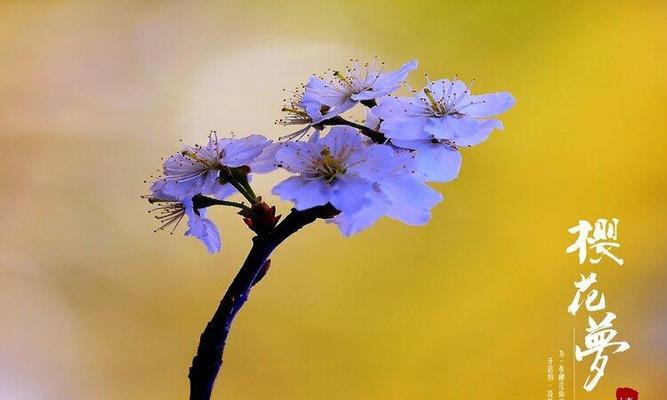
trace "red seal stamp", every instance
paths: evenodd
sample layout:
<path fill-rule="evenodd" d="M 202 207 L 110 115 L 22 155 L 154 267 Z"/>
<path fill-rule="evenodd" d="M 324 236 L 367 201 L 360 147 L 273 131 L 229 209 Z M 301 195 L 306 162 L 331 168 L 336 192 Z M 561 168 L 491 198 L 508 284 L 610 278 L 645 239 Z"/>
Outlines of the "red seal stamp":
<path fill-rule="evenodd" d="M 623 388 L 618 388 L 616 391 L 616 400 L 638 400 L 638 391 L 635 390 L 631 388 L 625 387 L 621 387 Z"/>

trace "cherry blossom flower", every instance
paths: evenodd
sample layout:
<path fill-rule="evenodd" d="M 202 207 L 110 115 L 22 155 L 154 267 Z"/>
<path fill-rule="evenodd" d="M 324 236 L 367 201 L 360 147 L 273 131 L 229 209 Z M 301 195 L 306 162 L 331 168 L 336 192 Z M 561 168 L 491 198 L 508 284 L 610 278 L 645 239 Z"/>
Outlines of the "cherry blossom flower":
<path fill-rule="evenodd" d="M 312 76 L 305 88 L 305 94 L 300 102 L 301 106 L 315 123 L 337 116 L 355 106 L 358 102 L 376 99 L 394 92 L 406 79 L 409 72 L 417 67 L 417 60 L 412 60 L 403 65 L 399 70 L 390 72 L 383 72 L 383 63 L 379 65 L 376 59 L 370 64 L 360 65 L 358 61 L 353 61 L 352 67 L 347 67 L 345 71 L 338 70 L 333 72 L 332 76 L 326 78 L 322 77 Z"/>
<path fill-rule="evenodd" d="M 425 225 L 429 220 L 431 215 L 430 210 L 443 199 L 442 195 L 427 185 L 422 177 L 415 171 L 416 163 L 413 152 L 403 149 L 393 149 L 388 146 L 382 146 L 390 153 L 389 157 L 384 159 L 382 173 L 375 176 L 375 180 L 366 205 L 355 213 L 349 214 L 342 213 L 332 220 L 346 237 L 370 227 L 383 216 L 386 216 L 412 226 Z"/>
<path fill-rule="evenodd" d="M 182 199 L 164 193 L 163 189 L 165 185 L 165 181 L 156 181 L 151 187 L 151 195 L 147 197 L 149 202 L 157 207 L 149 211 L 156 214 L 155 218 L 159 221 L 160 225 L 155 231 L 164 230 L 171 228 L 170 234 L 173 233 L 185 216 L 188 218 L 188 228 L 185 232 L 185 235 L 194 237 L 200 240 L 207 248 L 210 253 L 214 253 L 219 251 L 221 247 L 221 241 L 219 232 L 215 224 L 210 219 L 206 218 L 206 208 L 195 208 L 192 198 L 187 197 Z"/>
<path fill-rule="evenodd" d="M 220 235 L 215 225 L 205 215 L 206 208 L 215 204 L 239 208 L 246 224 L 258 235 L 269 235 L 279 222 L 274 207 L 267 205 L 250 185 L 251 173 L 266 173 L 280 167 L 294 174 L 275 186 L 272 193 L 294 204 L 298 212 L 319 206 L 337 213 L 320 217 L 335 224 L 346 237 L 369 227 L 384 216 L 411 225 L 423 225 L 429 221 L 432 208 L 444 199 L 427 182 L 449 182 L 458 176 L 462 161 L 460 147 L 480 144 L 495 129 L 502 129 L 502 123 L 494 117 L 514 106 L 514 99 L 507 91 L 474 96 L 462 81 L 444 79 L 427 83 L 426 87 L 409 97 L 392 97 L 392 93 L 404 83 L 409 72 L 417 68 L 417 60 L 408 61 L 396 71 L 386 72 L 377 60 L 365 65 L 353 60 L 352 65 L 342 70 L 332 71 L 329 77 L 313 77 L 286 100 L 282 111 L 287 114 L 275 123 L 287 126 L 300 126 L 297 131 L 282 138 L 291 140 L 275 143 L 260 135 L 220 139 L 212 134 L 205 145 L 188 146 L 164 161 L 163 176 L 154 183 L 149 201 L 159 205 L 154 211 L 161 222 L 160 230 L 169 228 L 173 231 L 184 217 L 189 217 L 186 235 L 197 237 L 212 252 L 221 249 Z M 339 115 L 359 103 L 366 106 L 367 116 L 363 126 Z M 224 200 L 235 192 L 240 193 L 251 205 Z M 322 132 L 330 127 L 328 134 Z"/>
<path fill-rule="evenodd" d="M 364 206 L 366 196 L 373 186 L 373 176 L 383 167 L 379 159 L 385 157 L 378 147 L 369 146 L 355 128 L 348 127 L 334 127 L 323 139 L 317 134 L 312 135 L 308 142 L 285 142 L 276 154 L 276 161 L 280 166 L 297 175 L 291 177 L 275 186 L 272 192 L 283 199 L 295 202 L 296 209 L 301 210 L 330 203 L 341 212 L 352 213 Z"/>
<path fill-rule="evenodd" d="M 291 177 L 274 188 L 274 194 L 294 202 L 298 210 L 330 203 L 342 212 L 334 221 L 344 235 L 348 236 L 368 227 L 385 215 L 411 225 L 423 225 L 430 219 L 430 209 L 442 200 L 442 196 L 427 185 L 415 169 L 416 162 L 412 151 L 393 147 L 388 145 L 367 144 L 356 129 L 345 127 L 335 127 L 326 137 L 313 136 L 309 142 L 287 142 L 276 154 L 277 162 L 285 168 L 300 175 Z"/>
<path fill-rule="evenodd" d="M 221 183 L 219 177 L 221 168 L 227 167 L 234 168 L 246 166 L 252 172 L 268 172 L 274 169 L 273 155 L 277 149 L 271 141 L 260 135 L 251 135 L 240 139 L 230 138 L 218 139 L 216 135 L 210 135 L 208 143 L 204 146 L 186 146 L 183 151 L 168 158 L 164 163 L 163 192 L 178 199 L 189 198 L 197 194 L 203 194 L 212 195 L 219 199 L 224 199 L 236 191 L 230 183 Z"/>
<path fill-rule="evenodd" d="M 315 115 L 324 113 L 328 110 L 328 106 L 322 106 L 311 102 L 303 103 L 303 88 L 297 88 L 293 93 L 289 99 L 284 99 L 285 104 L 281 110 L 285 113 L 284 117 L 276 121 L 276 123 L 284 126 L 303 125 L 305 126 L 290 134 L 279 138 L 280 140 L 289 139 L 302 139 L 310 130 L 314 123 L 311 115 Z"/>
<path fill-rule="evenodd" d="M 446 182 L 456 178 L 462 160 L 457 148 L 461 146 L 473 146 L 485 140 L 493 129 L 502 129 L 503 125 L 499 120 L 490 118 L 511 108 L 515 101 L 509 92 L 501 92 L 482 95 L 471 95 L 466 85 L 459 80 L 451 81 L 444 79 L 430 83 L 413 97 L 386 97 L 381 100 L 379 105 L 373 109 L 373 113 L 382 120 L 380 127 L 383 133 L 397 146 L 416 150 L 417 168 L 429 181 Z"/>
<path fill-rule="evenodd" d="M 407 141 L 395 140 L 387 143 L 396 149 L 401 149 L 405 151 L 411 151 L 414 161 L 412 168 L 427 181 L 432 182 L 448 182 L 454 180 L 458 175 L 462 161 L 461 154 L 455 146 L 448 146 L 442 141 L 424 139 L 424 140 Z M 368 110 L 366 120 L 364 125 L 369 128 L 379 132 L 382 121 L 374 112 L 375 108 Z"/>

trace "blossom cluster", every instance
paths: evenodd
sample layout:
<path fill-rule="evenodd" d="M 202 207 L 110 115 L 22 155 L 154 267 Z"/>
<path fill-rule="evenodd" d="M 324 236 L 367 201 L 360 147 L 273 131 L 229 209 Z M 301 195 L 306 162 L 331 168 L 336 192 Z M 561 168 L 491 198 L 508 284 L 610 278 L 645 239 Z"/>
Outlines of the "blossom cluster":
<path fill-rule="evenodd" d="M 174 229 L 185 216 L 189 220 L 186 235 L 198 237 L 212 253 L 220 250 L 221 242 L 218 228 L 206 215 L 206 208 L 215 205 L 237 207 L 248 225 L 258 233 L 257 222 L 253 222 L 254 209 L 271 210 L 270 224 L 262 229 L 271 229 L 278 221 L 274 208 L 269 207 L 254 192 L 250 183 L 253 174 L 270 172 L 278 168 L 289 171 L 292 175 L 274 187 L 271 193 L 294 204 L 296 211 L 329 204 L 339 212 L 331 220 L 346 237 L 367 228 L 384 216 L 412 225 L 424 225 L 430 220 L 431 209 L 444 198 L 428 184 L 432 182 L 449 182 L 458 176 L 461 164 L 460 148 L 480 144 L 495 129 L 502 129 L 502 123 L 494 117 L 513 107 L 514 99 L 507 91 L 474 96 L 465 82 L 455 79 L 428 80 L 422 90 L 414 91 L 405 83 L 409 72 L 417 68 L 417 60 L 408 61 L 396 71 L 384 72 L 384 63 L 362 64 L 355 60 L 348 68 L 313 77 L 291 99 L 283 109 L 286 114 L 279 122 L 284 125 L 301 125 L 297 131 L 276 142 L 259 135 L 236 138 L 219 138 L 212 133 L 204 145 L 187 146 L 164 161 L 162 176 L 151 183 L 148 200 L 157 206 L 152 210 L 161 224 L 158 229 Z M 358 105 L 366 110 L 366 122 L 362 125 L 345 119 L 342 115 Z M 250 204 L 228 201 L 228 196 L 241 194 Z M 411 90 L 408 96 L 393 95 L 403 86 Z"/>

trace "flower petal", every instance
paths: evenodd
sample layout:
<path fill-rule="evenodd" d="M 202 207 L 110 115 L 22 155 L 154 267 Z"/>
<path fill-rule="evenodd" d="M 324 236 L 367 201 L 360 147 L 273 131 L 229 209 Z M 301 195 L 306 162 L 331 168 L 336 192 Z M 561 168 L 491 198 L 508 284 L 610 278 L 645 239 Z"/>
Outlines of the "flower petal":
<path fill-rule="evenodd" d="M 219 170 L 212 170 L 207 172 L 200 190 L 200 192 L 194 194 L 201 194 L 214 197 L 220 200 L 222 200 L 236 193 L 236 189 L 229 183 L 221 184 L 219 178 Z"/>
<path fill-rule="evenodd" d="M 372 187 L 372 183 L 365 179 L 347 174 L 343 174 L 335 179 L 331 184 L 332 188 L 330 200 L 332 205 L 343 213 L 353 213 L 362 208 L 365 204 L 365 196 Z"/>
<path fill-rule="evenodd" d="M 469 95 L 469 90 L 464 82 L 459 80 L 451 81 L 447 79 L 440 79 L 442 80 L 432 81 L 426 86 L 430 90 L 431 94 L 436 101 L 444 100 L 448 104 L 455 104 L 465 97 Z M 422 90 L 416 95 L 420 98 L 426 101 L 429 101 L 428 96 L 426 96 L 425 91 Z"/>
<path fill-rule="evenodd" d="M 425 146 L 416 152 L 417 169 L 419 173 L 423 175 L 427 181 L 440 182 L 449 182 L 457 177 L 460 169 L 462 159 L 459 151 L 442 144 L 433 144 L 430 146 Z"/>
<path fill-rule="evenodd" d="M 506 111 L 512 107 L 515 103 L 514 97 L 508 92 L 498 92 L 490 94 L 471 96 L 467 99 L 468 104 L 460 111 L 468 116 L 477 117 L 488 117 L 497 115 Z"/>
<path fill-rule="evenodd" d="M 348 237 L 368 228 L 378 221 L 385 213 L 385 207 L 379 202 L 374 202 L 367 205 L 354 213 L 341 213 L 329 222 L 336 224 L 339 229 L 344 236 Z"/>
<path fill-rule="evenodd" d="M 390 94 L 400 87 L 400 86 L 407 78 L 409 72 L 417 68 L 418 64 L 417 60 L 411 60 L 403 65 L 399 70 L 387 73 L 380 74 L 369 89 L 352 95 L 351 98 L 356 101 L 368 100 L 373 99 Z"/>
<path fill-rule="evenodd" d="M 350 93 L 324 81 L 318 77 L 312 76 L 306 86 L 304 95 L 300 104 L 306 111 L 313 121 L 313 123 L 317 123 L 343 113 L 356 105 L 356 102 L 350 98 Z"/>
<path fill-rule="evenodd" d="M 430 138 L 429 134 L 425 132 L 425 127 L 429 120 L 429 117 L 418 117 L 395 118 L 384 120 L 381 124 L 381 130 L 385 135 L 387 137 L 391 139 L 408 140 L 416 140 Z"/>
<path fill-rule="evenodd" d="M 280 143 L 271 143 L 264 147 L 260 155 L 252 161 L 250 162 L 249 166 L 252 173 L 267 173 L 272 171 L 277 168 L 277 164 L 275 156 L 277 152 L 281 147 Z"/>
<path fill-rule="evenodd" d="M 474 135 L 463 136 L 455 139 L 454 141 L 457 146 L 463 146 L 468 147 L 476 145 L 482 142 L 487 139 L 490 133 L 494 129 L 503 129 L 503 125 L 501 121 L 494 119 L 479 121 L 479 126 L 477 130 Z"/>
<path fill-rule="evenodd" d="M 409 225 L 423 225 L 427 223 L 430 218 L 431 214 L 430 210 L 443 199 L 442 195 L 420 180 L 410 175 L 405 175 L 383 181 L 381 185 L 383 191 L 391 203 L 386 212 L 388 216 Z"/>
<path fill-rule="evenodd" d="M 259 156 L 264 148 L 270 144 L 270 141 L 261 135 L 251 135 L 244 138 L 229 140 L 224 146 L 223 151 L 222 164 L 231 167 L 238 167 L 250 164 L 255 158 Z"/>
<path fill-rule="evenodd" d="M 373 109 L 368 109 L 364 123 L 364 126 L 376 131 L 379 130 L 381 121 L 379 117 L 373 112 Z"/>
<path fill-rule="evenodd" d="M 280 144 L 280 148 L 276 151 L 275 158 L 278 165 L 294 173 L 299 173 L 308 170 L 313 164 L 315 158 L 319 157 L 321 146 L 315 142 L 309 142 L 293 141 Z"/>
<path fill-rule="evenodd" d="M 391 168 L 399 162 L 396 152 L 391 146 L 378 144 L 374 144 L 367 147 L 363 153 L 359 155 L 361 162 L 352 163 L 348 171 L 371 181 L 376 181 L 390 174 L 395 173 Z"/>
<path fill-rule="evenodd" d="M 428 134 L 435 138 L 449 140 L 453 142 L 458 143 L 459 138 L 476 135 L 479 130 L 480 123 L 472 118 L 458 117 L 448 115 L 437 118 L 430 118 L 424 129 Z"/>
<path fill-rule="evenodd" d="M 372 109 L 373 113 L 378 117 L 384 120 L 388 120 L 423 115 L 428 107 L 425 102 L 415 97 L 397 97 L 387 96 L 381 98 L 378 105 Z"/>
<path fill-rule="evenodd" d="M 357 129 L 347 126 L 336 126 L 331 129 L 328 134 L 319 140 L 319 143 L 328 147 L 334 158 L 343 158 L 347 159 L 349 155 L 353 155 L 363 148 L 363 138 Z"/>
<path fill-rule="evenodd" d="M 276 185 L 271 192 L 284 200 L 294 202 L 296 210 L 302 210 L 328 203 L 331 196 L 331 185 L 321 180 L 309 180 L 299 176 L 293 176 Z"/>
<path fill-rule="evenodd" d="M 210 254 L 217 252 L 221 249 L 221 241 L 219 231 L 213 222 L 209 219 L 205 218 L 205 210 L 203 209 L 199 210 L 199 216 L 194 210 L 191 205 L 189 207 L 186 203 L 186 213 L 188 217 L 188 225 L 189 229 L 185 232 L 185 235 L 195 237 L 205 244 Z"/>
<path fill-rule="evenodd" d="M 161 190 L 164 193 L 177 199 L 182 200 L 201 193 L 206 181 L 206 173 L 185 181 L 165 180 Z"/>

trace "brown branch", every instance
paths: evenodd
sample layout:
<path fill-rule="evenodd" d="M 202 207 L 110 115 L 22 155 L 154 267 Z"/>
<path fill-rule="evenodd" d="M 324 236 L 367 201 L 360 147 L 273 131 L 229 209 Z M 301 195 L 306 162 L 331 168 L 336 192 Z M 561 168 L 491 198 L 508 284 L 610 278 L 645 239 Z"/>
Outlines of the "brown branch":
<path fill-rule="evenodd" d="M 198 348 L 189 371 L 190 387 L 190 400 L 210 400 L 215 380 L 222 365 L 222 357 L 227 338 L 234 318 L 245 302 L 253 285 L 259 281 L 266 272 L 268 259 L 272 252 L 287 238 L 305 226 L 320 218 L 325 220 L 334 216 L 339 212 L 332 206 L 329 204 L 300 211 L 294 210 L 279 224 L 270 232 L 254 237 L 252 247 L 244 263 L 227 290 L 212 318 L 209 322 L 201 335 Z"/>

